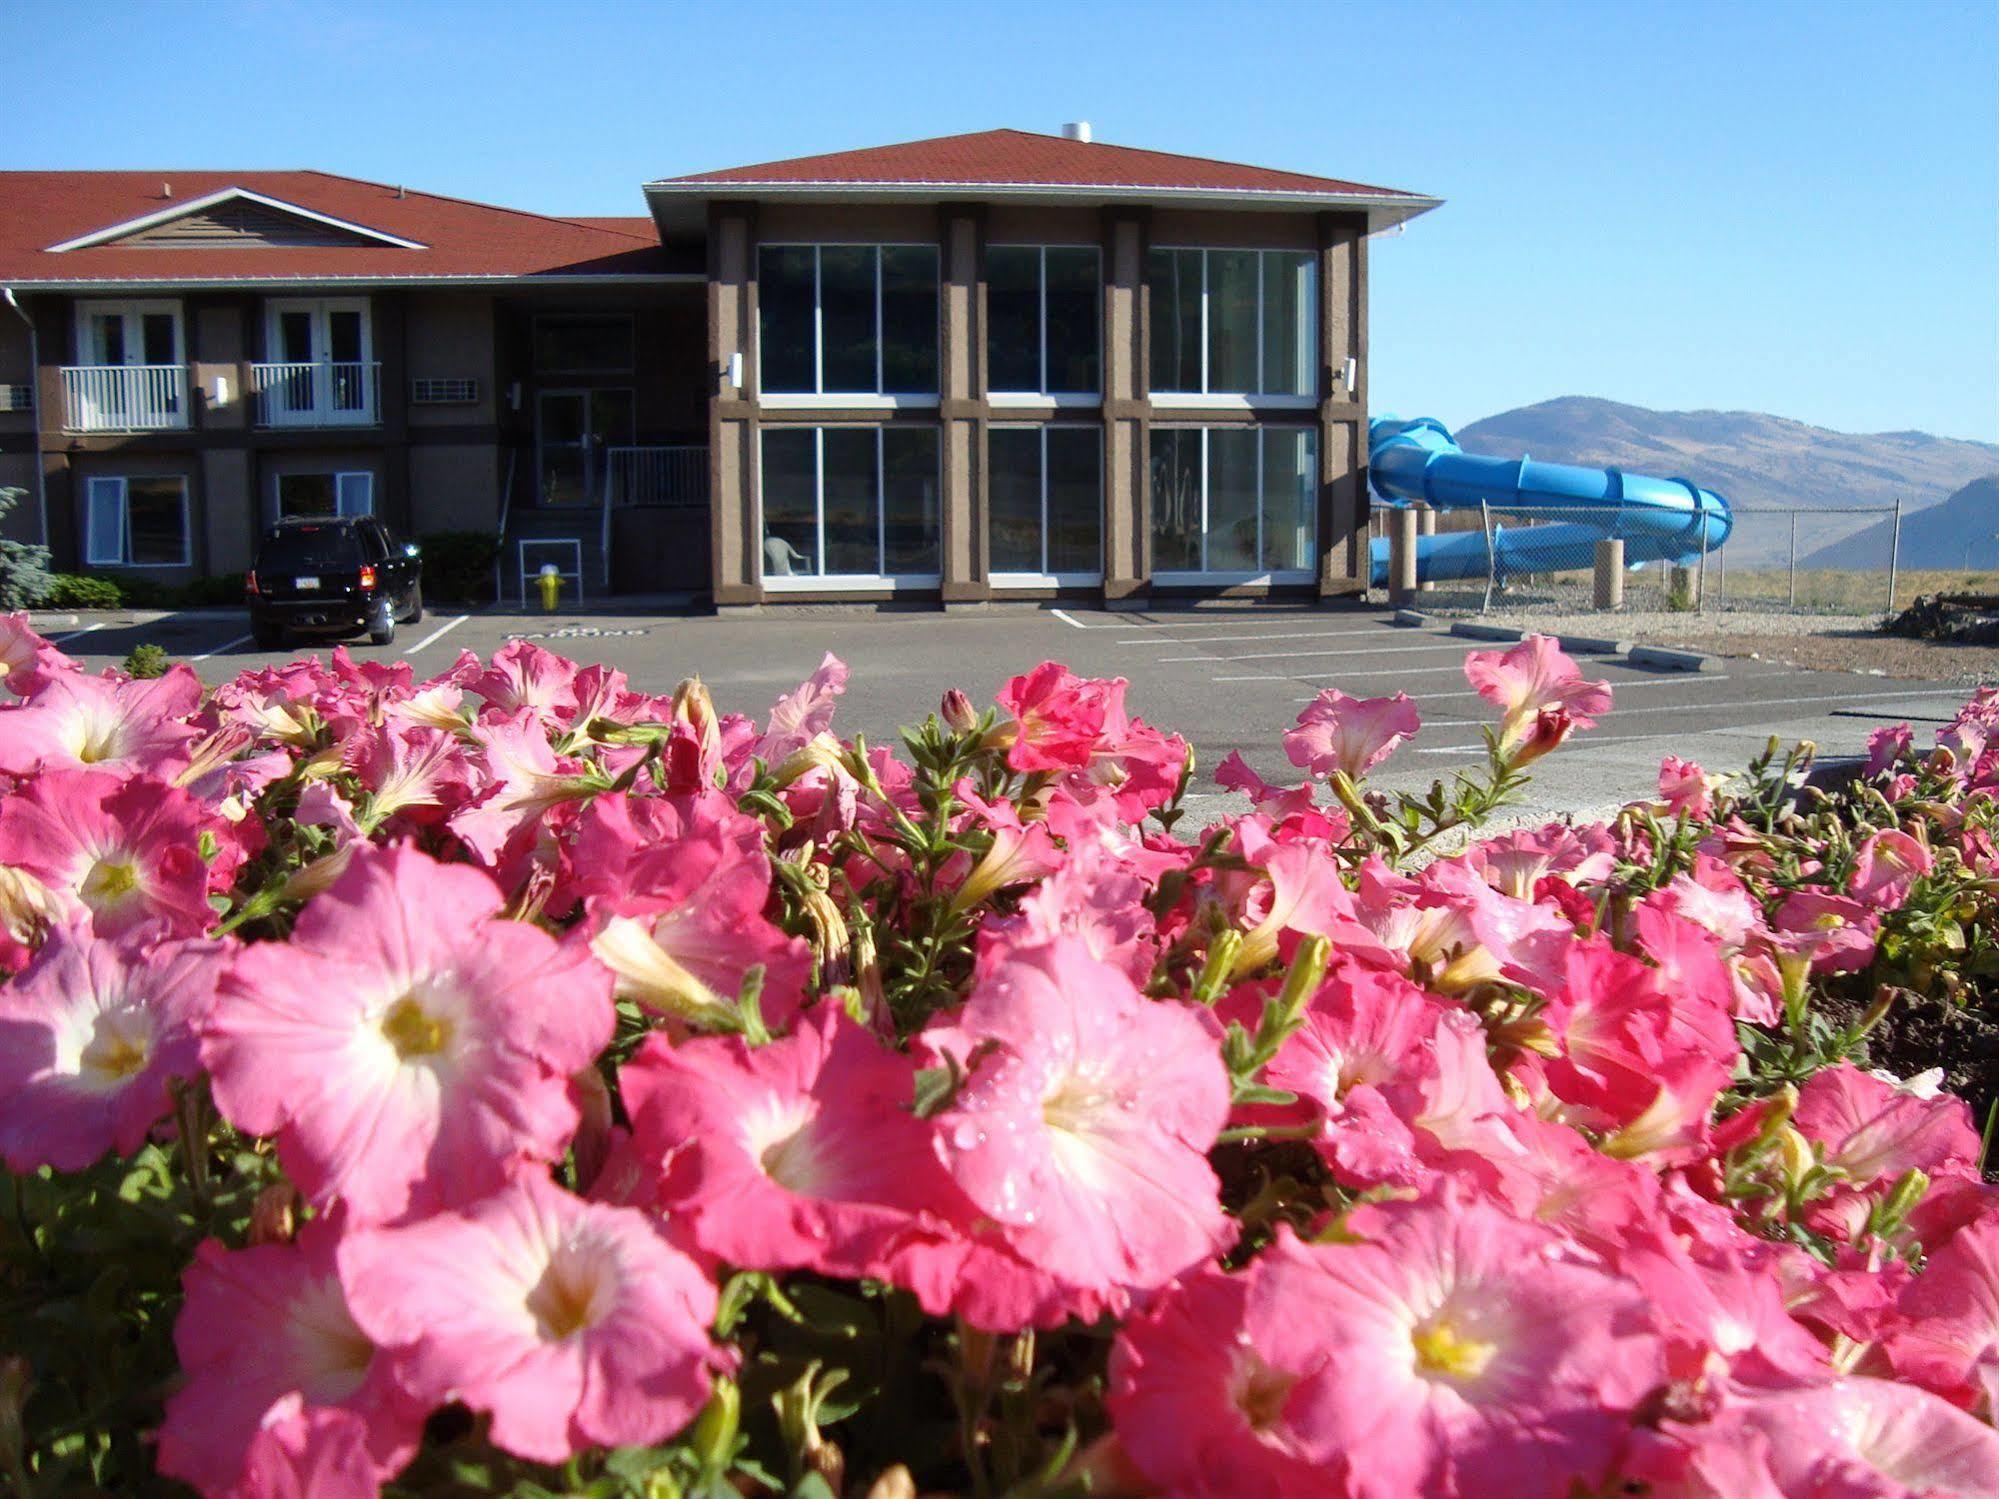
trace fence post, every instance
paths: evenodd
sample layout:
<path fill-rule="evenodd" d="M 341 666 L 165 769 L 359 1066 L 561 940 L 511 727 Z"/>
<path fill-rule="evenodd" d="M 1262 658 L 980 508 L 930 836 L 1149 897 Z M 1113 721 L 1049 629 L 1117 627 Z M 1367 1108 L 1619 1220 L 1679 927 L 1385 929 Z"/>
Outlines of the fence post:
<path fill-rule="evenodd" d="M 1487 568 L 1484 593 L 1480 611 L 1482 615 L 1489 612 L 1495 584 L 1496 566 L 1496 556 L 1489 502 L 1481 498 L 1480 504 L 1482 527 L 1485 541 Z"/>
<path fill-rule="evenodd" d="M 1407 605 L 1413 601 L 1418 584 L 1417 540 L 1419 532 L 1418 518 L 1414 507 L 1404 506 L 1393 511 L 1391 521 L 1389 576 L 1389 599 L 1392 604 Z"/>
<path fill-rule="evenodd" d="M 1796 609 L 1797 540 L 1798 516 L 1797 509 L 1790 511 L 1789 540 L 1788 607 Z"/>
<path fill-rule="evenodd" d="M 1434 507 L 1424 504 L 1417 509 L 1419 538 L 1427 538 L 1435 535 L 1437 529 L 1438 513 Z M 1422 592 L 1432 592 L 1435 588 L 1434 582 L 1426 580 L 1418 583 L 1418 590 Z"/>
<path fill-rule="evenodd" d="M 1593 593 L 1593 607 L 1599 611 L 1609 611 L 1621 608 L 1623 603 L 1623 573 L 1625 557 L 1625 543 L 1620 537 L 1609 537 L 1595 542 Z"/>
<path fill-rule="evenodd" d="M 1900 536 L 1902 517 L 1902 498 L 1899 494 L 1895 497 L 1891 536 L 1891 552 L 1889 572 L 1887 614 L 1892 617 L 1895 611 L 1895 602 L 1898 578 Z"/>

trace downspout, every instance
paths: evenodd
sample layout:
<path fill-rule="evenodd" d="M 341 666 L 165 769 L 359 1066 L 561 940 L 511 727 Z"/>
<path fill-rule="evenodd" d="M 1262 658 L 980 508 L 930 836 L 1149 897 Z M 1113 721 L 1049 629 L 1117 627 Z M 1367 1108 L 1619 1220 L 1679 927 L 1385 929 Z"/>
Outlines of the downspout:
<path fill-rule="evenodd" d="M 39 541 L 42 546 L 51 548 L 46 497 L 46 478 L 41 449 L 41 432 L 39 400 L 39 385 L 41 374 L 38 346 L 38 330 L 34 321 L 19 304 L 12 287 L 0 287 L 0 298 L 22 321 L 29 331 L 30 375 L 29 382 L 32 440 L 31 455 L 33 462 L 40 529 Z"/>

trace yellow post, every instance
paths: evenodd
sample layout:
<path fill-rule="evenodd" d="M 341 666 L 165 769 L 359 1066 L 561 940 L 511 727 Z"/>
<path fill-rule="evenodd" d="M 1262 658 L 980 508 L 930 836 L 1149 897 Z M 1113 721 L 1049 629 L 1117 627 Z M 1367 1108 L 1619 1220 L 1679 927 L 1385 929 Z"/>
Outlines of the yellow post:
<path fill-rule="evenodd" d="M 555 612 L 562 584 L 561 575 L 553 565 L 545 565 L 538 576 L 537 583 L 541 598 L 543 610 L 546 614 Z"/>

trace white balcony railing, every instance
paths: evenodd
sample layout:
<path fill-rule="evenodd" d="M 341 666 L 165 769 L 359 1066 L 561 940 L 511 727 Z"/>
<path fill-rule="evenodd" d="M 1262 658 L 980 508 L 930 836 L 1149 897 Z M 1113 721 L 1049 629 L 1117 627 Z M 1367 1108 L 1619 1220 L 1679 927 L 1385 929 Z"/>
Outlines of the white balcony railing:
<path fill-rule="evenodd" d="M 66 430 L 77 432 L 128 432 L 185 429 L 190 425 L 187 372 L 183 365 L 103 365 L 62 367 Z"/>
<path fill-rule="evenodd" d="M 372 426 L 379 421 L 379 362 L 293 362 L 250 365 L 255 421 L 259 427 L 321 427 L 347 425 Z"/>

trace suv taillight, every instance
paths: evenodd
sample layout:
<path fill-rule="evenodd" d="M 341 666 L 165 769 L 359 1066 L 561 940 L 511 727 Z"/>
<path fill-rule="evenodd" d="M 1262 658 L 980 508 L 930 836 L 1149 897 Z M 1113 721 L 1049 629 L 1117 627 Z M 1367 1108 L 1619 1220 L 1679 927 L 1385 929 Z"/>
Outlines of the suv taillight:
<path fill-rule="evenodd" d="M 377 576 L 375 567 L 371 565 L 363 565 L 360 570 L 359 579 L 359 586 L 364 591 L 372 591 L 377 585 Z"/>
<path fill-rule="evenodd" d="M 250 570 L 245 573 L 244 587 L 247 596 L 257 596 L 259 592 L 257 577 L 254 570 Z"/>

